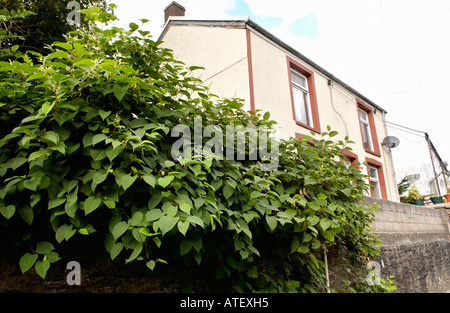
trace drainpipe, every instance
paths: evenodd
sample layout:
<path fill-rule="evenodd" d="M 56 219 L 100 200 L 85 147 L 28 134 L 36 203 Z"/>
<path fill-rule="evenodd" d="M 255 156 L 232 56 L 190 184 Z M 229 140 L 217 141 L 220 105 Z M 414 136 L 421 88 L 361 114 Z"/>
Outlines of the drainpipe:
<path fill-rule="evenodd" d="M 435 165 L 434 164 L 432 150 L 431 141 L 429 137 L 428 133 L 425 133 L 425 136 L 428 144 L 430 155 L 432 166 L 436 183 L 438 194 L 440 197 L 441 195 L 441 193 L 439 185 L 438 178 L 436 171 Z"/>
<path fill-rule="evenodd" d="M 326 279 L 327 293 L 330 293 L 330 287 L 329 276 L 328 267 L 327 254 L 325 250 L 324 253 L 324 259 L 325 265 Z"/>

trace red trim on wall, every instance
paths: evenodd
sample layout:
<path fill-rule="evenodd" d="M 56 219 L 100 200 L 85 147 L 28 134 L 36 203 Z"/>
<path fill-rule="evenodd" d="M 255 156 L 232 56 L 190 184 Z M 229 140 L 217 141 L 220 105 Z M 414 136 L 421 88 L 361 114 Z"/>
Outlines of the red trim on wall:
<path fill-rule="evenodd" d="M 314 146 L 314 144 L 313 137 L 310 135 L 306 135 L 301 133 L 297 133 L 296 131 L 295 136 L 296 138 L 300 139 L 305 136 L 309 137 L 310 138 L 312 139 L 306 143 L 310 144 L 308 145 Z"/>
<path fill-rule="evenodd" d="M 374 113 L 371 107 L 359 100 L 357 100 L 357 114 L 359 125 L 360 123 L 361 138 L 363 137 L 362 132 L 359 115 L 359 109 L 361 109 L 367 112 L 369 121 L 369 125 L 371 134 L 372 144 L 374 150 L 373 151 L 366 149 L 365 148 L 363 143 L 363 146 L 365 150 L 365 151 L 376 156 L 380 157 L 381 155 L 378 140 L 375 124 L 374 117 Z"/>
<path fill-rule="evenodd" d="M 353 152 L 348 150 L 342 149 L 341 152 L 343 154 L 347 157 L 350 162 L 353 162 L 358 160 L 358 156 L 357 154 Z"/>
<path fill-rule="evenodd" d="M 380 186 L 381 198 L 387 200 L 386 182 L 385 181 L 383 168 L 382 163 L 374 159 L 370 158 L 366 158 L 366 160 L 368 164 L 368 166 L 371 166 L 377 168 L 378 172 L 378 179 Z M 369 170 L 367 166 L 367 173 L 369 176 Z"/>
<path fill-rule="evenodd" d="M 290 93 L 293 118 L 297 125 L 298 125 L 313 131 L 319 134 L 321 133 L 320 123 L 318 111 L 317 98 L 315 85 L 314 72 L 309 69 L 288 56 L 287 57 L 287 62 L 289 82 L 289 87 Z M 314 127 L 298 122 L 295 118 L 295 109 L 293 93 L 291 86 L 292 85 L 291 76 L 291 69 L 295 70 L 307 77 L 309 92 L 311 109 L 311 113 L 313 121 Z"/>
<path fill-rule="evenodd" d="M 359 170 L 359 166 L 354 162 L 358 161 L 358 156 L 357 154 L 353 152 L 348 150 L 342 149 L 341 152 L 344 155 L 354 168 Z"/>
<path fill-rule="evenodd" d="M 252 54 L 251 35 L 251 31 L 248 29 L 246 29 L 246 33 L 247 51 L 248 73 L 249 71 L 249 83 L 250 103 L 250 109 L 251 111 L 255 111 L 255 100 L 254 91 L 253 70 Z"/>

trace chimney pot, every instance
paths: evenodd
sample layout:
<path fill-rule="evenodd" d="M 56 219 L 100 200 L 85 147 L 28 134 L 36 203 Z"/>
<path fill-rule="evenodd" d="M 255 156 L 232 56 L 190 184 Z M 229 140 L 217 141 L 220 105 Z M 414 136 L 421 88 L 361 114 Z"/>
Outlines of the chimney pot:
<path fill-rule="evenodd" d="M 164 11 L 165 15 L 165 23 L 166 23 L 170 16 L 185 16 L 186 8 L 181 5 L 175 1 L 172 1 L 165 9 Z"/>

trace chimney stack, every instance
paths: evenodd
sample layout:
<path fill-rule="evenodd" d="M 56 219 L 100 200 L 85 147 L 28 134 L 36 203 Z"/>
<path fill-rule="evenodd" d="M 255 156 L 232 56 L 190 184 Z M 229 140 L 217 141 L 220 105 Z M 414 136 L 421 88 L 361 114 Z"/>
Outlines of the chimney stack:
<path fill-rule="evenodd" d="M 174 16 L 185 16 L 186 9 L 181 5 L 178 3 L 174 1 L 173 1 L 166 7 L 164 11 L 165 15 L 165 24 L 169 18 L 169 17 Z"/>

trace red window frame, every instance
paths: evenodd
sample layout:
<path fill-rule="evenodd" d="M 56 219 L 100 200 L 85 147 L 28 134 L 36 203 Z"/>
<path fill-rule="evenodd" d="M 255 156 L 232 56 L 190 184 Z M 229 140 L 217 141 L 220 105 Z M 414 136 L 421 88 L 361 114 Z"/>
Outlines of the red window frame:
<path fill-rule="evenodd" d="M 369 177 L 369 166 L 377 169 L 378 179 L 380 189 L 381 199 L 383 199 L 387 200 L 386 182 L 385 181 L 383 167 L 382 163 L 374 159 L 370 158 L 366 158 L 367 166 L 367 174 Z M 370 177 L 369 179 L 369 184 L 370 182 Z"/>
<path fill-rule="evenodd" d="M 371 107 L 358 100 L 357 103 L 357 114 L 358 122 L 360 127 L 361 135 L 361 139 L 363 139 L 363 131 L 361 127 L 361 123 L 359 115 L 359 111 L 360 109 L 366 112 L 368 116 L 370 133 L 371 137 L 372 144 L 373 150 L 366 149 L 363 142 L 363 147 L 365 151 L 371 154 L 375 155 L 379 157 L 381 156 L 376 129 L 375 125 L 374 116 L 374 112 Z"/>
<path fill-rule="evenodd" d="M 291 98 L 291 102 L 293 118 L 297 125 L 313 131 L 319 134 L 321 133 L 320 123 L 318 111 L 317 101 L 317 97 L 315 85 L 314 72 L 293 59 L 287 56 L 287 61 L 289 84 L 289 89 Z M 307 79 L 310 105 L 311 109 L 311 116 L 313 123 L 313 128 L 309 125 L 300 122 L 296 120 L 295 107 L 292 86 L 291 70 L 294 70 L 305 76 Z"/>

